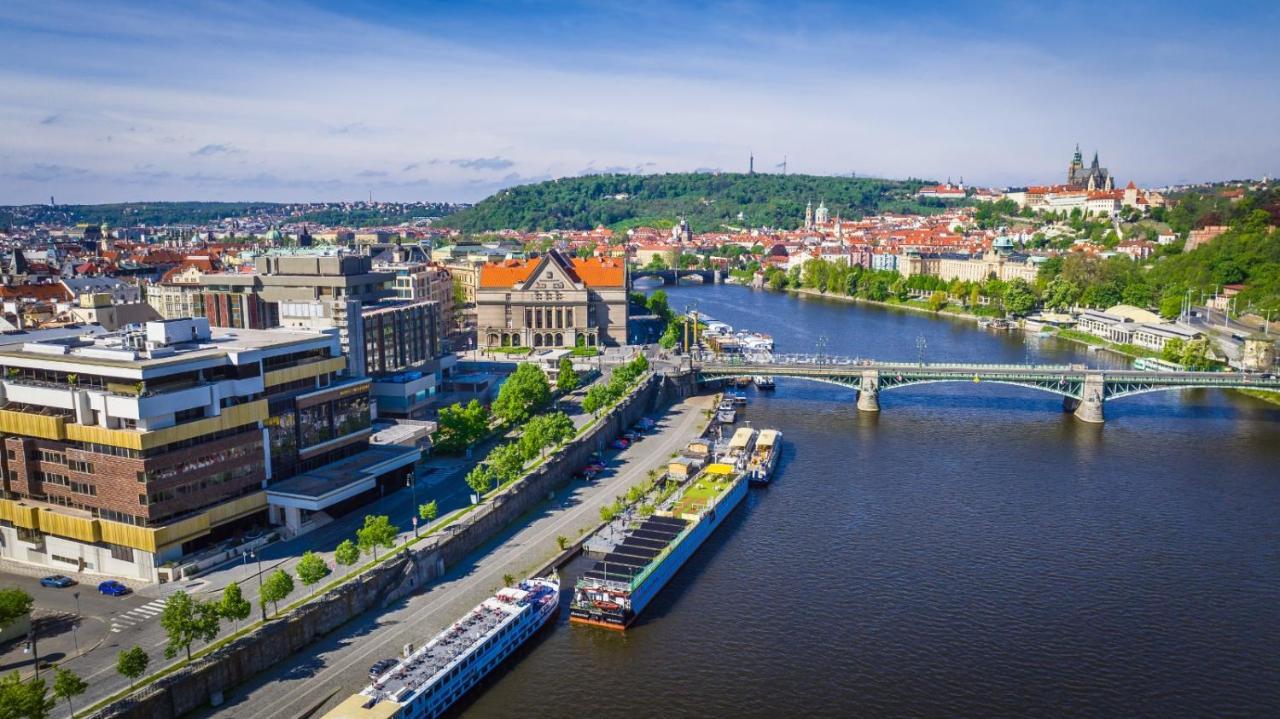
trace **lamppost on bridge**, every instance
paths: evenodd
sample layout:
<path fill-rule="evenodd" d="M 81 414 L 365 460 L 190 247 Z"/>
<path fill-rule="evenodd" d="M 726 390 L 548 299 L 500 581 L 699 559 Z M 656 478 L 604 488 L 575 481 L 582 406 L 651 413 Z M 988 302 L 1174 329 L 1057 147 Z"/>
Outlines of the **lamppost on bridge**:
<path fill-rule="evenodd" d="M 925 355 L 927 347 L 927 342 L 923 334 L 919 334 L 916 340 L 916 344 L 918 364 L 922 367 L 925 363 Z"/>

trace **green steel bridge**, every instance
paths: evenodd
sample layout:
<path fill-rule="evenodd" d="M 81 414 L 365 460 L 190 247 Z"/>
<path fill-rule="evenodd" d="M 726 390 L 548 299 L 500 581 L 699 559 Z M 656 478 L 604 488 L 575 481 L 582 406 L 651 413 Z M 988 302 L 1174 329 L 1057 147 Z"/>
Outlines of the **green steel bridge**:
<path fill-rule="evenodd" d="M 1103 370 L 1078 364 L 1062 365 L 932 363 L 888 362 L 817 355 L 776 355 L 771 360 L 715 359 L 692 363 L 699 382 L 709 383 L 753 376 L 793 377 L 844 386 L 858 391 L 858 410 L 878 412 L 880 391 L 913 385 L 942 382 L 991 383 L 1026 387 L 1063 396 L 1064 407 L 1084 422 L 1104 422 L 1103 404 L 1107 401 L 1150 392 L 1196 388 L 1251 389 L 1280 392 L 1280 378 L 1273 374 L 1226 372 Z"/>

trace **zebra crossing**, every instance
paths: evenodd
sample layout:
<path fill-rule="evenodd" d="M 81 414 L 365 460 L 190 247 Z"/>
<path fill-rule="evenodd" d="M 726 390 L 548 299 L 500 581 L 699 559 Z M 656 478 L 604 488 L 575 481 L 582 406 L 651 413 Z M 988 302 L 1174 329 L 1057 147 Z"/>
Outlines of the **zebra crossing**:
<path fill-rule="evenodd" d="M 139 625 L 157 616 L 162 612 L 165 601 L 164 599 L 157 599 L 128 611 L 112 619 L 110 623 L 110 632 L 115 633 L 120 633 L 126 630 Z"/>

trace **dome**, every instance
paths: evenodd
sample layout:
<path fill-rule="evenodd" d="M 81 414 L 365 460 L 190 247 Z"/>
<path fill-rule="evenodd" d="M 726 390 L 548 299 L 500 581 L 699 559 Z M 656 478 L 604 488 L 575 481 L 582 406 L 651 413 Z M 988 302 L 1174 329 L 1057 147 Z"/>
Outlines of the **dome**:
<path fill-rule="evenodd" d="M 1012 250 L 1014 246 L 1012 240 L 1006 236 L 1000 236 L 993 241 L 993 249 L 1001 249 Z"/>
<path fill-rule="evenodd" d="M 279 241 L 283 239 L 282 233 L 277 229 L 273 229 L 264 234 L 264 239 L 271 241 Z"/>

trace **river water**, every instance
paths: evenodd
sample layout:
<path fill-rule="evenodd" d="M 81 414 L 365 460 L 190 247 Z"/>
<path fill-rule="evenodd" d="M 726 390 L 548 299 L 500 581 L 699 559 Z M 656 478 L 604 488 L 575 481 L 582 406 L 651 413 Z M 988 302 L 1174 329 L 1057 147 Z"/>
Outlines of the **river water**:
<path fill-rule="evenodd" d="M 773 395 L 752 394 L 744 419 L 785 432 L 786 448 L 773 485 L 751 493 L 625 634 L 559 623 L 499 674 L 462 710 L 467 717 L 1109 716 L 1278 716 L 1280 703 L 1280 409 L 1237 394 L 1202 389 L 1148 394 L 1108 403 L 1105 426 L 1083 424 L 1062 411 L 1060 397 L 1014 387 L 972 383 L 923 385 L 883 392 L 879 417 L 858 414 L 851 390 L 781 378 Z M 1060 341 L 985 331 L 961 321 L 728 286 L 667 288 L 674 309 L 694 304 L 717 320 L 773 334 L 779 352 L 827 352 L 914 361 L 923 336 L 925 361 L 1123 363 Z M 570 587 L 582 559 L 564 576 Z"/>

